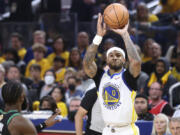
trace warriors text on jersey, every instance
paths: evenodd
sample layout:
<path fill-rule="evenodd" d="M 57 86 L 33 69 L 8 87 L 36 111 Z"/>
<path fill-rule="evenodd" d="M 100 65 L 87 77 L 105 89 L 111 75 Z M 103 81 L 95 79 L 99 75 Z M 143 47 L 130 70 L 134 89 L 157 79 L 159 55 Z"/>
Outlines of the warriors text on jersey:
<path fill-rule="evenodd" d="M 136 90 L 137 86 L 136 87 L 137 82 L 137 78 L 133 77 L 128 70 L 122 69 L 121 73 L 116 73 L 112 75 L 110 75 L 109 70 L 105 71 L 98 69 L 96 76 L 95 75 L 94 80 L 99 91 L 99 99 L 101 106 L 103 117 L 104 120 L 106 124 L 110 124 L 127 125 L 134 123 L 136 121 L 137 117 L 134 107 L 134 101 L 136 94 L 137 93 L 133 90 Z"/>

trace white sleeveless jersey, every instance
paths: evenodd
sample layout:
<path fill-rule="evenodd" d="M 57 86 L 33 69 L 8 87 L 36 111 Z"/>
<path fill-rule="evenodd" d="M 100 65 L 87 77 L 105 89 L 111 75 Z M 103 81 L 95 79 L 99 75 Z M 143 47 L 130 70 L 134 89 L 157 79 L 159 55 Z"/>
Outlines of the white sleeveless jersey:
<path fill-rule="evenodd" d="M 134 101 L 136 94 L 136 92 L 130 89 L 126 84 L 125 80 L 123 80 L 123 74 L 125 71 L 123 68 L 122 72 L 113 74 L 111 77 L 108 72 L 109 71 L 105 71 L 104 74 L 103 74 L 99 84 L 99 99 L 102 111 L 103 118 L 106 124 L 118 124 L 123 125 L 130 124 L 134 123 L 137 119 L 137 116 L 134 107 Z"/>

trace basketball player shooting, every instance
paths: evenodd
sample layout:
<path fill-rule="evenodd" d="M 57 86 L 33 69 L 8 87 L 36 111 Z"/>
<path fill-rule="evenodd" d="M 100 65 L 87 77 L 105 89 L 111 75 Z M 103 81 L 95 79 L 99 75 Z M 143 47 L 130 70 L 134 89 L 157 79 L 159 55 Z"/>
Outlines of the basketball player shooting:
<path fill-rule="evenodd" d="M 94 61 L 96 55 L 98 50 L 98 46 L 101 44 L 102 39 L 106 32 L 106 24 L 101 22 L 103 19 L 101 14 L 98 15 L 97 29 L 97 33 L 93 40 L 93 44 L 88 47 L 87 51 L 83 60 L 83 66 L 86 73 L 89 77 L 93 78 L 96 84 L 99 93 L 98 97 L 100 102 L 103 118 L 106 125 L 103 131 L 103 135 L 139 135 L 139 130 L 135 123 L 137 116 L 134 107 L 134 101 L 136 94 L 135 89 L 136 91 L 136 82 L 141 70 L 141 60 L 132 41 L 131 40 L 129 34 L 127 30 L 128 28 L 128 23 L 124 28 L 120 29 L 110 29 L 121 36 L 124 41 L 129 61 L 129 67 L 127 70 L 123 68 L 125 61 L 125 54 L 124 50 L 118 47 L 114 47 L 110 48 L 107 52 L 107 64 L 110 68 L 106 71 L 98 68 Z"/>

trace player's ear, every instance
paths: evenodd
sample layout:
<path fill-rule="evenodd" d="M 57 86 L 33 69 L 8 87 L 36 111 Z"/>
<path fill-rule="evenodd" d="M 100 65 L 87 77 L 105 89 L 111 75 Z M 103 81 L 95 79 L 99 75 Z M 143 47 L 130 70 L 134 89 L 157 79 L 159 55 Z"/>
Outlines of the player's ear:
<path fill-rule="evenodd" d="M 123 66 L 126 62 L 126 61 L 123 57 L 122 59 L 123 61 Z"/>

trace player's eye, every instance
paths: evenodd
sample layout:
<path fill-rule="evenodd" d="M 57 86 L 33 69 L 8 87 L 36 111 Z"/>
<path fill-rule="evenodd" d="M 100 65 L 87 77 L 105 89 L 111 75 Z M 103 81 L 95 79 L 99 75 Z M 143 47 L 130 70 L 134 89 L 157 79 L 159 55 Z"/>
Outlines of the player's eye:
<path fill-rule="evenodd" d="M 121 57 L 121 54 L 116 54 L 116 57 Z"/>
<path fill-rule="evenodd" d="M 110 57 L 113 57 L 113 54 L 110 54 Z"/>

